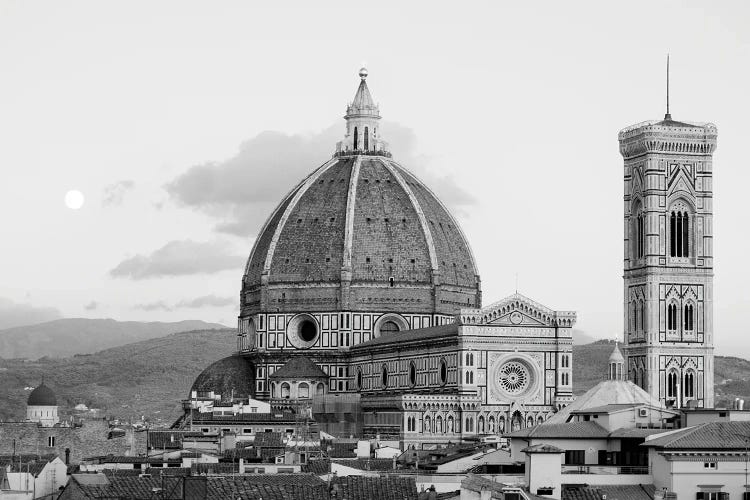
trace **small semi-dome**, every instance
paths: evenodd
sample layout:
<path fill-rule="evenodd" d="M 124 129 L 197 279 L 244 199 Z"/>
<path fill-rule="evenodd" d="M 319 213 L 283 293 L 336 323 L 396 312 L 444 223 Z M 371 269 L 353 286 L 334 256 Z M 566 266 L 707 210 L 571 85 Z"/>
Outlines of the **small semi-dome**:
<path fill-rule="evenodd" d="M 199 396 L 212 392 L 216 395 L 220 395 L 223 400 L 229 400 L 233 398 L 255 398 L 255 366 L 249 359 L 234 355 L 219 360 L 208 366 L 195 380 L 191 388 L 191 398 L 193 390 Z"/>
<path fill-rule="evenodd" d="M 47 386 L 43 382 L 31 392 L 27 401 L 27 406 L 57 406 L 57 401 L 55 393 Z"/>

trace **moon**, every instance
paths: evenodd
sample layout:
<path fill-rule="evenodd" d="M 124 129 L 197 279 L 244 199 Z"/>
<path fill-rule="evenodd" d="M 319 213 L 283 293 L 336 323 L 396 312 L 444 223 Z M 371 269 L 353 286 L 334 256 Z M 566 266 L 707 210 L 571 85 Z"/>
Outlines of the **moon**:
<path fill-rule="evenodd" d="M 80 209 L 84 205 L 85 199 L 83 193 L 77 190 L 70 190 L 66 192 L 64 200 L 66 205 L 69 209 L 76 210 Z"/>

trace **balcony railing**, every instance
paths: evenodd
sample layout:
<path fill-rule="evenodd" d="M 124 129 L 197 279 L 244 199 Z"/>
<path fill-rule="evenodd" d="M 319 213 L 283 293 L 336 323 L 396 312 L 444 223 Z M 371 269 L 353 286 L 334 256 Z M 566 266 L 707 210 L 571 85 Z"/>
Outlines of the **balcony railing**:
<path fill-rule="evenodd" d="M 562 474 L 585 474 L 608 475 L 632 474 L 645 475 L 651 474 L 651 467 L 646 465 L 642 466 L 622 466 L 600 465 L 562 465 Z"/>

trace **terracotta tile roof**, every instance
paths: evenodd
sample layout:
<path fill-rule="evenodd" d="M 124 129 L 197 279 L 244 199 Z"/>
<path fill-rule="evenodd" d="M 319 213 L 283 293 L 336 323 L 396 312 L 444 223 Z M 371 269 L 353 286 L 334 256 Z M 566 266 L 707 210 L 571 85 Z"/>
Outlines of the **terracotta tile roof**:
<path fill-rule="evenodd" d="M 325 445 L 326 452 L 330 458 L 355 458 L 357 445 L 356 443 L 336 442 L 330 442 Z"/>
<path fill-rule="evenodd" d="M 149 431 L 147 435 L 148 442 L 147 444 L 150 448 L 163 449 L 181 449 L 183 439 L 187 437 L 202 437 L 204 433 L 192 431 L 158 430 L 160 431 Z"/>
<path fill-rule="evenodd" d="M 609 432 L 597 423 L 589 421 L 585 422 L 577 422 L 557 424 L 550 424 L 546 423 L 509 433 L 506 437 L 529 438 L 608 438 Z"/>
<path fill-rule="evenodd" d="M 340 492 L 338 496 L 331 498 L 337 498 L 351 500 L 369 500 L 373 499 L 384 500 L 417 500 L 418 495 L 415 478 L 411 477 L 388 476 L 382 477 L 348 476 L 335 479 L 332 484 L 333 492 Z"/>
<path fill-rule="evenodd" d="M 750 436 L 750 422 L 710 422 L 670 433 L 660 438 L 658 434 L 644 442 L 641 446 L 678 450 L 708 449 L 744 450 L 747 444 L 744 436 Z"/>
<path fill-rule="evenodd" d="M 393 470 L 393 459 L 377 459 L 357 458 L 355 459 L 334 459 L 332 462 L 345 466 L 365 471 L 388 471 Z"/>
<path fill-rule="evenodd" d="M 378 345 L 383 345 L 393 343 L 400 343 L 416 341 L 423 341 L 432 339 L 452 337 L 457 337 L 458 331 L 458 325 L 454 323 L 450 324 L 419 329 L 412 330 L 408 330 L 383 336 L 352 346 L 349 351 L 354 351 Z"/>
<path fill-rule="evenodd" d="M 270 378 L 279 379 L 328 379 L 329 377 L 320 367 L 308 358 L 303 356 L 299 356 L 291 359 L 278 370 L 268 377 Z"/>
<path fill-rule="evenodd" d="M 653 484 L 647 485 L 605 485 L 595 486 L 563 485 L 562 492 L 562 500 L 602 500 L 604 494 L 608 500 L 653 500 L 653 497 L 655 489 Z"/>
<path fill-rule="evenodd" d="M 610 434 L 610 438 L 617 438 L 622 439 L 633 438 L 642 439 L 652 435 L 659 434 L 667 432 L 671 429 L 636 428 L 622 428 L 614 430 Z"/>
<path fill-rule="evenodd" d="M 254 438 L 253 447 L 258 448 L 270 447 L 271 448 L 285 448 L 285 445 L 283 441 L 283 437 L 282 433 L 276 432 L 263 432 L 261 433 L 257 433 Z"/>
<path fill-rule="evenodd" d="M 146 477 L 122 477 L 91 474 L 92 478 L 86 478 L 86 474 L 74 475 L 74 481 L 85 497 L 102 499 L 109 498 L 144 500 L 154 498 L 154 489 L 161 491 L 160 498 L 171 500 L 179 500 L 190 497 L 211 500 L 224 500 L 230 498 L 241 498 L 245 500 L 323 500 L 328 498 L 326 483 L 312 474 L 291 474 L 259 475 L 253 474 L 229 477 L 223 476 L 180 478 L 164 478 L 156 476 Z M 186 492 L 183 497 L 183 486 Z"/>
<path fill-rule="evenodd" d="M 308 463 L 302 466 L 302 472 L 315 474 L 319 476 L 330 473 L 330 467 L 331 461 L 328 459 L 315 459 L 308 461 Z"/>

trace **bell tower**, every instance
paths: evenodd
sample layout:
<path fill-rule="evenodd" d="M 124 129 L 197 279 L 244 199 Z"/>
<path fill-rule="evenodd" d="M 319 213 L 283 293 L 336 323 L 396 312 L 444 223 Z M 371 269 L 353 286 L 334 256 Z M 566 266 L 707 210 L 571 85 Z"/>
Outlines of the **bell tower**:
<path fill-rule="evenodd" d="M 624 160 L 624 337 L 626 377 L 669 407 L 714 407 L 713 302 L 713 216 L 712 155 L 716 147 L 717 130 L 714 124 L 674 121 L 670 115 L 667 96 L 667 112 L 663 120 L 642 122 L 619 132 L 619 148 Z"/>

